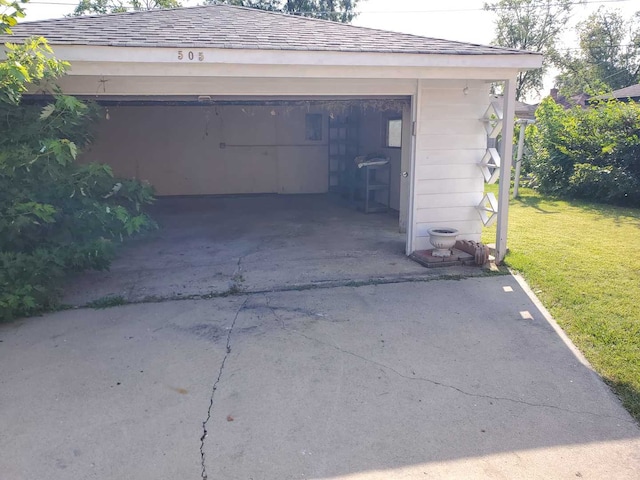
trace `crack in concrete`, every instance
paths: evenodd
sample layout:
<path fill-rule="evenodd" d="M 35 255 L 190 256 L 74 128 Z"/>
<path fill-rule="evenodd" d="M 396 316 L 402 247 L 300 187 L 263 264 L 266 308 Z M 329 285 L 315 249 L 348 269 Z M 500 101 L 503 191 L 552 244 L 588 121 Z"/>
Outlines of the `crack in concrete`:
<path fill-rule="evenodd" d="M 476 274 L 463 275 L 455 274 L 418 274 L 414 276 L 385 277 L 362 280 L 340 280 L 320 281 L 309 283 L 277 287 L 272 289 L 248 290 L 240 288 L 235 282 L 227 291 L 213 291 L 206 293 L 183 295 L 170 294 L 163 296 L 152 295 L 136 300 L 127 300 L 121 305 L 130 305 L 191 300 L 207 300 L 232 296 L 261 295 L 299 291 L 319 290 L 346 287 L 359 288 L 368 286 L 401 284 L 408 283 L 427 283 L 433 281 L 458 281 L 470 278 L 481 278 L 498 275 L 491 272 L 480 272 Z M 93 308 L 90 302 L 83 305 L 68 307 L 74 309 Z M 509 273 L 500 273 L 501 276 Z"/>
<path fill-rule="evenodd" d="M 217 377 L 212 387 L 209 406 L 208 407 L 206 419 L 202 423 L 203 432 L 200 438 L 201 473 L 202 480 L 207 480 L 208 476 L 206 472 L 205 456 L 204 449 L 205 441 L 208 435 L 207 425 L 211 418 L 214 404 L 214 397 L 219 383 L 221 379 L 226 362 L 231 352 L 231 346 L 230 341 L 235 325 L 240 314 L 245 307 L 250 297 L 247 297 L 237 310 L 228 332 L 226 342 L 226 352 L 221 363 Z"/>
<path fill-rule="evenodd" d="M 393 373 L 402 378 L 413 381 L 419 381 L 431 384 L 436 386 L 453 390 L 458 392 L 463 395 L 471 397 L 489 399 L 487 400 L 504 401 L 539 408 L 547 408 L 574 414 L 589 415 L 601 418 L 609 418 L 628 423 L 635 424 L 634 421 L 616 416 L 600 414 L 594 412 L 566 409 L 555 405 L 540 403 L 528 402 L 524 400 L 510 398 L 469 392 L 455 386 L 424 377 L 411 376 L 404 374 L 392 367 L 382 363 L 372 360 L 353 352 L 343 349 L 338 346 L 304 334 L 294 330 L 288 330 L 293 333 L 311 341 L 330 347 L 344 354 L 352 356 L 365 362 L 370 363 Z"/>
<path fill-rule="evenodd" d="M 273 315 L 280 324 L 282 328 L 282 329 L 286 329 L 286 326 L 283 318 L 277 313 L 277 309 L 270 304 L 271 300 L 267 295 L 265 295 L 266 303 L 267 308 L 271 311 Z"/>
<path fill-rule="evenodd" d="M 244 280 L 242 273 L 242 260 L 249 254 L 238 256 L 236 268 L 233 274 L 230 279 L 229 289 L 225 293 L 231 295 L 235 295 L 243 293 L 243 290 L 241 284 Z"/>
<path fill-rule="evenodd" d="M 238 257 L 238 259 L 236 269 L 232 277 L 233 278 L 241 274 L 242 268 L 242 262 L 246 255 L 242 255 Z"/>

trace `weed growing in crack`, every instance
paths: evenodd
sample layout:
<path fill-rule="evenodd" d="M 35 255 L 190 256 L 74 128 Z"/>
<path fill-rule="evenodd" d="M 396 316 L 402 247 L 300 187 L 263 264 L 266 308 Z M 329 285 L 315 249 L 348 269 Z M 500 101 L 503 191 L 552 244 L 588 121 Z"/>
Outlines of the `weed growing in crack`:
<path fill-rule="evenodd" d="M 234 275 L 231 280 L 235 283 L 241 283 L 245 282 L 245 278 L 244 277 L 241 273 L 238 273 Z"/>
<path fill-rule="evenodd" d="M 122 296 L 118 295 L 110 295 L 95 300 L 90 302 L 86 304 L 87 307 L 97 309 L 104 309 L 124 305 L 128 303 L 126 299 Z"/>

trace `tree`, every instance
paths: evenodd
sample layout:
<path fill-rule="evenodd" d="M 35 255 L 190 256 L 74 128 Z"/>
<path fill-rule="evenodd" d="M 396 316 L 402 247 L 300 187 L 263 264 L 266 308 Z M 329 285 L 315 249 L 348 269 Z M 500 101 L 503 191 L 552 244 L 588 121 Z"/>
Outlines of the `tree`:
<path fill-rule="evenodd" d="M 177 0 L 81 0 L 72 14 L 76 16 L 95 14 L 120 13 L 130 11 L 140 11 L 180 7 L 181 3 Z"/>
<path fill-rule="evenodd" d="M 527 94 L 540 91 L 543 86 L 543 79 L 550 66 L 555 63 L 558 56 L 555 46 L 571 15 L 574 0 L 498 0 L 491 3 L 485 3 L 484 8 L 496 14 L 496 36 L 493 43 L 499 46 L 542 53 L 544 57 L 542 68 L 519 73 L 517 78 L 516 95 L 518 100 L 523 99 Z"/>
<path fill-rule="evenodd" d="M 212 0 L 206 0 L 206 3 L 210 4 L 219 3 L 258 9 L 268 11 L 283 12 L 284 5 L 282 0 Z"/>
<path fill-rule="evenodd" d="M 638 83 L 640 79 L 640 11 L 628 20 L 624 19 L 620 12 L 613 10 L 601 8 L 578 25 L 577 29 L 579 37 L 579 52 L 574 55 L 568 53 L 562 59 L 562 72 L 555 81 L 565 96 L 583 92 L 595 94 L 618 89 Z"/>
<path fill-rule="evenodd" d="M 220 3 L 241 6 L 302 16 L 330 20 L 345 23 L 350 23 L 357 14 L 356 7 L 360 0 L 223 0 L 219 1 L 213 0 L 206 0 L 207 3 Z"/>
<path fill-rule="evenodd" d="M 20 45 L 5 43 L 6 58 L 0 62 L 0 102 L 16 105 L 20 102 L 22 94 L 26 92 L 29 84 L 35 84 L 53 79 L 61 75 L 67 68 L 69 64 L 57 60 L 51 56 L 52 51 L 44 38 L 40 37 L 32 37 Z M 18 19 L 25 16 L 24 10 L 17 1 L 0 0 L 0 34 L 12 34 L 11 27 L 17 24 Z"/>

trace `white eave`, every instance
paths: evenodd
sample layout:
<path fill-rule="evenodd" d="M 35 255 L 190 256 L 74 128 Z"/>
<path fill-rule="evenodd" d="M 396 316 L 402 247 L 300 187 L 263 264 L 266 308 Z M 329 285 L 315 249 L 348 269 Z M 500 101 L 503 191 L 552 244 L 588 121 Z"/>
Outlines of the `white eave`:
<path fill-rule="evenodd" d="M 534 53 L 512 54 L 427 54 L 315 51 L 228 49 L 200 48 L 125 47 L 72 45 L 52 45 L 57 58 L 68 61 L 72 64 L 71 75 L 143 75 L 150 74 L 203 76 L 224 74 L 220 67 L 231 68 L 234 72 L 228 71 L 228 75 L 236 75 L 241 70 L 250 71 L 256 69 L 263 71 L 272 70 L 275 77 L 297 67 L 301 76 L 315 76 L 325 70 L 325 76 L 335 76 L 338 71 L 351 71 L 355 75 L 375 76 L 391 78 L 396 75 L 402 78 L 417 75 L 428 70 L 454 70 L 458 69 L 519 71 L 539 68 L 542 64 L 542 56 Z"/>

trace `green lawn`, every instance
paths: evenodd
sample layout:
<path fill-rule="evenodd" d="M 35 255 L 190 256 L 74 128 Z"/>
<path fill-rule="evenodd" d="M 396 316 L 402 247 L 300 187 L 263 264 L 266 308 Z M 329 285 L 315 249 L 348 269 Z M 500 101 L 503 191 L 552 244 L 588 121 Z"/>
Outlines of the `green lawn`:
<path fill-rule="evenodd" d="M 510 252 L 506 259 L 506 264 L 523 275 L 546 307 L 594 367 L 615 390 L 634 417 L 640 421 L 640 209 L 627 209 L 573 201 L 569 202 L 545 197 L 527 189 L 521 189 L 521 198 L 511 201 L 508 244 Z M 483 242 L 495 243 L 495 227 L 484 231 Z M 492 186 L 487 189 L 497 194 L 497 188 Z"/>

